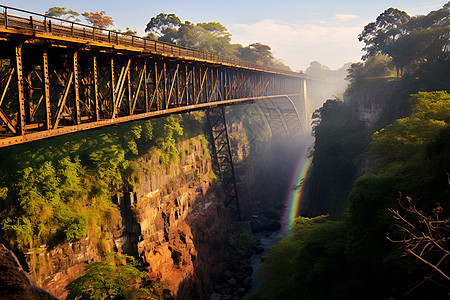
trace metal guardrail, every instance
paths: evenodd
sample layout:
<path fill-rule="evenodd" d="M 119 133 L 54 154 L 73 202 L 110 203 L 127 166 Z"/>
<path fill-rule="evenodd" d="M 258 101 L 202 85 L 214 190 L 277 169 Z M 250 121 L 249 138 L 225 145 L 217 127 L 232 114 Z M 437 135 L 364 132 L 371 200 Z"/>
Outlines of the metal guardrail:
<path fill-rule="evenodd" d="M 34 32 L 42 32 L 70 38 L 78 38 L 92 41 L 109 43 L 142 49 L 145 52 L 149 52 L 155 54 L 171 55 L 185 58 L 198 59 L 208 61 L 215 63 L 221 63 L 243 68 L 247 68 L 305 78 L 301 74 L 287 71 L 271 67 L 259 65 L 238 59 L 180 46 L 153 40 L 143 37 L 135 36 L 112 30 L 97 27 L 59 18 L 53 17 L 20 9 L 2 5 L 3 11 L 0 15 L 0 25 L 7 29 L 26 30 Z M 16 14 L 24 13 L 29 16 L 21 16 Z M 10 14 L 11 10 L 15 14 Z"/>

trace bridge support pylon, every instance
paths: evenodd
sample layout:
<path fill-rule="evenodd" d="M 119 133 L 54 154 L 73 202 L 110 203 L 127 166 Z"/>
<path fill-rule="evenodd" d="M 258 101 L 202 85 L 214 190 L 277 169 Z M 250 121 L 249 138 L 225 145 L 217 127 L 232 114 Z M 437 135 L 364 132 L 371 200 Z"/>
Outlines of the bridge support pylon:
<path fill-rule="evenodd" d="M 241 216 L 234 169 L 230 143 L 228 134 L 228 130 L 225 117 L 225 106 L 218 106 L 216 107 L 212 107 L 206 110 L 206 112 L 211 139 L 213 166 L 214 170 L 218 173 L 219 178 L 221 179 L 224 192 L 227 198 L 225 201 L 225 206 L 235 205 L 235 212 L 237 220 L 241 222 Z"/>

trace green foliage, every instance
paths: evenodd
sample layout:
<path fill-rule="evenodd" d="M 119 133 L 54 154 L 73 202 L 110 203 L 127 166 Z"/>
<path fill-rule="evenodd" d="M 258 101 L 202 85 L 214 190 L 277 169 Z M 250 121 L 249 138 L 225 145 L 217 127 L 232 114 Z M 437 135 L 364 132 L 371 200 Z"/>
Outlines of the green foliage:
<path fill-rule="evenodd" d="M 364 151 L 367 142 L 367 135 L 363 123 L 351 119 L 351 108 L 338 99 L 329 99 L 324 103 L 322 108 L 318 109 L 313 115 L 313 132 L 315 136 L 315 141 L 312 164 L 313 168 L 307 180 L 322 188 L 315 190 L 314 201 L 314 205 L 316 208 L 316 213 L 330 213 L 333 217 L 337 217 L 343 212 L 347 196 L 351 189 L 352 182 L 355 179 L 357 167 L 357 159 Z"/>
<path fill-rule="evenodd" d="M 145 121 L 142 125 L 142 137 L 146 143 L 152 140 L 153 136 L 153 127 L 151 121 L 147 120 L 149 121 Z"/>
<path fill-rule="evenodd" d="M 321 216 L 314 218 L 304 218 L 300 217 L 296 219 L 292 229 L 292 233 L 272 248 L 270 254 L 266 256 L 261 268 L 261 284 L 256 299 L 337 299 L 342 298 L 343 292 L 350 288 L 352 284 L 347 275 L 348 269 L 347 260 L 339 254 L 345 252 L 347 239 L 345 234 L 347 225 L 341 221 L 330 221 L 327 216 Z"/>
<path fill-rule="evenodd" d="M 363 31 L 359 36 L 359 41 L 363 41 L 367 45 L 362 49 L 367 51 L 367 54 L 362 58 L 365 59 L 377 54 L 383 53 L 384 48 L 393 43 L 402 32 L 402 27 L 410 20 L 410 16 L 405 12 L 391 7 L 378 16 L 375 22 L 372 22 L 365 26 Z"/>
<path fill-rule="evenodd" d="M 348 75 L 346 79 L 352 83 L 359 82 L 366 79 L 373 78 L 381 77 L 385 77 L 393 75 L 392 70 L 392 66 L 391 59 L 385 56 L 381 55 L 376 55 L 371 57 L 364 63 L 356 63 L 352 64 L 348 70 Z"/>
<path fill-rule="evenodd" d="M 141 170 L 148 171 L 148 167 L 135 161 L 138 155 L 147 152 L 152 147 L 156 147 L 156 153 L 160 153 L 165 163 L 178 163 L 179 157 L 175 139 L 183 134 L 183 129 L 180 124 L 182 117 L 173 116 L 155 121 L 149 120 L 120 125 L 99 130 L 74 134 L 5 149 L 0 152 L 1 165 L 0 172 L 2 183 L 0 198 L 5 199 L 0 204 L 0 209 L 4 212 L 0 220 L 0 224 L 4 233 L 2 240 L 10 244 L 12 248 L 33 247 L 43 244 L 55 244 L 66 241 L 74 241 L 85 236 L 89 228 L 98 233 L 99 224 L 106 225 L 117 220 L 119 213 L 117 208 L 111 201 L 113 193 L 123 190 L 132 190 L 138 183 L 138 175 Z"/>
<path fill-rule="evenodd" d="M 125 132 L 120 136 L 124 139 L 123 145 L 124 143 L 127 147 L 127 150 L 131 152 L 132 154 L 137 155 L 138 155 L 138 147 L 136 141 L 140 139 L 141 137 L 142 130 L 142 126 L 140 125 L 131 125 L 131 127 L 124 127 L 126 128 Z M 147 138 L 148 140 L 149 135 L 147 131 L 146 140 Z M 149 130 L 149 128 L 146 128 L 146 130 Z"/>
<path fill-rule="evenodd" d="M 204 157 L 206 158 L 210 158 L 209 142 L 208 141 L 204 135 L 200 135 L 199 137 L 204 150 Z M 212 172 L 211 174 L 213 174 Z"/>
<path fill-rule="evenodd" d="M 137 264 L 133 257 L 125 255 L 119 255 L 116 253 L 108 253 L 103 261 L 99 262 L 91 262 L 85 265 L 84 274 L 73 281 L 66 286 L 69 293 L 65 299 L 129 299 L 133 292 L 133 286 L 139 283 L 139 281 L 147 276 L 146 272 L 141 272 L 136 268 Z"/>
<path fill-rule="evenodd" d="M 253 249 L 256 245 L 257 240 L 256 239 L 252 234 L 252 233 L 246 230 L 245 230 L 241 232 L 239 236 L 238 247 L 239 250 L 245 252 L 243 253 L 251 254 L 253 250 Z"/>
<path fill-rule="evenodd" d="M 33 232 L 31 223 L 29 219 L 25 217 L 21 216 L 13 220 L 8 217 L 2 220 L 2 230 L 5 236 L 10 241 L 10 244 L 14 246 L 13 241 L 16 243 L 18 247 L 26 247 L 24 246 L 32 247 L 33 237 Z"/>
<path fill-rule="evenodd" d="M 180 120 L 171 115 L 171 116 L 165 118 L 163 122 L 158 122 L 155 126 L 155 134 L 159 135 L 154 137 L 156 137 L 156 143 L 157 147 L 161 154 L 160 159 L 161 163 L 166 165 L 175 164 L 179 164 L 179 152 L 176 146 L 176 138 L 183 135 L 183 129 L 180 124 Z"/>
<path fill-rule="evenodd" d="M 170 283 L 167 280 L 163 281 L 159 281 L 153 282 L 146 286 L 141 288 L 137 294 L 140 300 L 141 299 L 157 300 L 164 299 L 173 299 L 170 295 L 170 293 L 165 289 L 169 284 Z"/>
<path fill-rule="evenodd" d="M 85 236 L 86 236 L 88 229 L 88 221 L 86 217 L 87 216 L 81 215 L 80 216 L 76 216 L 64 230 L 65 236 L 66 236 L 66 240 L 73 241 L 77 240 Z"/>
<path fill-rule="evenodd" d="M 434 139 L 441 130 L 450 124 L 450 95 L 443 91 L 439 92 L 421 92 L 411 96 L 410 101 L 412 104 L 412 115 L 406 118 L 398 119 L 392 124 L 374 134 L 373 139 L 371 143 L 372 151 L 382 157 L 390 159 L 403 160 L 409 159 L 417 154 L 423 153 L 424 147 Z"/>
<path fill-rule="evenodd" d="M 393 58 L 399 76 L 405 68 L 410 69 L 415 68 L 420 64 L 429 64 L 436 60 L 448 60 L 448 51 L 450 36 L 450 30 L 448 26 L 450 18 L 450 9 L 448 5 L 444 5 L 440 10 L 434 11 L 425 16 L 416 16 L 412 18 L 406 13 L 394 8 L 389 8 L 377 17 L 376 21 L 366 25 L 363 31 L 359 36 L 359 41 L 364 41 L 365 45 L 363 49 L 367 52 L 363 57 L 364 60 L 379 54 L 388 55 Z"/>
<path fill-rule="evenodd" d="M 67 7 L 56 7 L 56 6 L 48 9 L 45 13 L 45 15 L 69 20 L 70 21 L 79 21 L 78 17 L 77 19 L 76 17 L 80 15 L 78 12 L 68 9 L 65 8 Z"/>
<path fill-rule="evenodd" d="M 5 199 L 6 199 L 8 191 L 8 188 L 7 187 L 4 187 L 0 188 L 0 198 Z"/>

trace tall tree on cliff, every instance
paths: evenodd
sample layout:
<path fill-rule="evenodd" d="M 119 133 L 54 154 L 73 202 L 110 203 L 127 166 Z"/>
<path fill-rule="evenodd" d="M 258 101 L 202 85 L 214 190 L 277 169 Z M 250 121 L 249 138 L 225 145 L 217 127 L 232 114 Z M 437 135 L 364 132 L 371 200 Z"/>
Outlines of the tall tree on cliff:
<path fill-rule="evenodd" d="M 93 26 L 101 28 L 106 28 L 114 25 L 114 22 L 112 18 L 113 17 L 107 16 L 105 11 L 101 11 L 99 12 L 86 12 L 82 13 L 82 16 L 85 17 L 86 21 L 93 25 Z"/>
<path fill-rule="evenodd" d="M 364 49 L 367 53 L 362 57 L 363 61 L 377 54 L 383 54 L 385 48 L 396 40 L 405 33 L 403 25 L 407 23 L 410 19 L 410 16 L 405 12 L 391 7 L 378 16 L 375 22 L 372 22 L 365 26 L 363 31 L 359 36 L 359 41 L 363 41 L 365 45 Z"/>
<path fill-rule="evenodd" d="M 389 8 L 377 17 L 376 21 L 368 24 L 359 36 L 359 41 L 366 43 L 363 49 L 367 52 L 361 59 L 366 60 L 376 55 L 386 55 L 392 58 L 393 63 L 397 70 L 397 76 L 402 75 L 404 69 L 410 66 L 416 66 L 423 62 L 427 63 L 442 59 L 444 55 L 449 52 L 450 42 L 450 2 L 447 2 L 442 8 L 436 11 L 431 11 L 429 14 L 416 16 L 411 18 L 406 12 L 393 8 Z"/>

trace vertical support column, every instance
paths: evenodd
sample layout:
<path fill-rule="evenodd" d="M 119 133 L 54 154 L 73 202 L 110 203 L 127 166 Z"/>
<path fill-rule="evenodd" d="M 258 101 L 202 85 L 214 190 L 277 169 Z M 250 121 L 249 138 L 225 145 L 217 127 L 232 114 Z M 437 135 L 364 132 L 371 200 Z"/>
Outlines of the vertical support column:
<path fill-rule="evenodd" d="M 189 79 L 188 64 L 186 64 L 185 67 L 185 90 L 184 92 L 186 96 L 186 105 L 189 105 Z"/>
<path fill-rule="evenodd" d="M 231 148 L 225 116 L 225 109 L 223 105 L 218 107 L 212 107 L 206 110 L 206 113 L 210 131 L 213 166 L 219 175 L 221 180 L 224 191 L 227 196 L 225 203 L 225 207 L 234 204 L 236 209 L 236 216 L 239 221 L 241 221 L 241 215 L 234 170 Z"/>
<path fill-rule="evenodd" d="M 195 104 L 197 98 L 196 97 L 196 81 L 195 70 L 195 66 L 193 66 L 192 69 L 192 73 L 191 77 L 192 79 L 193 93 L 192 104 Z"/>
<path fill-rule="evenodd" d="M 149 103 L 148 86 L 147 69 L 147 63 L 145 60 L 144 65 L 144 71 L 143 69 L 144 75 L 144 94 L 145 108 L 145 112 L 149 112 L 150 110 Z"/>
<path fill-rule="evenodd" d="M 178 107 L 181 101 L 180 100 L 180 73 L 182 73 L 181 69 L 180 72 L 178 71 L 179 67 L 178 68 L 179 64 L 178 65 L 175 72 L 176 72 L 175 77 L 176 75 L 176 102 L 176 107 Z"/>
<path fill-rule="evenodd" d="M 111 70 L 111 96 L 110 111 L 112 120 L 115 117 L 116 113 L 116 104 L 115 83 L 115 79 L 114 62 L 114 58 L 115 57 L 111 56 L 110 64 Z"/>
<path fill-rule="evenodd" d="M 301 112 L 303 112 L 301 114 L 303 118 L 300 118 L 304 120 L 305 123 L 303 127 L 306 128 L 310 128 L 311 121 L 310 118 L 308 101 L 307 96 L 307 84 L 306 79 L 300 79 L 300 85 L 301 89 L 300 98 L 300 105 L 303 106 L 296 109 Z"/>
<path fill-rule="evenodd" d="M 154 92 L 156 96 L 156 107 L 158 111 L 160 108 L 160 104 L 159 87 L 159 81 L 157 80 L 161 80 L 158 77 L 158 65 L 156 60 L 155 63 L 155 72 L 154 76 L 155 88 L 155 92 Z"/>
<path fill-rule="evenodd" d="M 18 98 L 17 97 L 19 110 L 18 121 L 18 131 L 17 131 L 19 135 L 23 135 L 25 132 L 25 105 L 24 88 L 23 84 L 22 55 L 22 44 L 15 47 L 16 69 L 17 78 Z"/>
<path fill-rule="evenodd" d="M 208 77 L 208 74 L 206 78 L 209 88 L 209 95 L 207 91 L 206 97 L 207 95 L 206 102 L 212 102 L 214 98 L 213 92 L 214 86 L 214 78 L 213 80 L 214 68 L 212 67 L 210 68 L 209 69 L 210 73 Z"/>
<path fill-rule="evenodd" d="M 127 86 L 128 94 L 127 96 L 128 100 L 128 114 L 131 115 L 132 113 L 133 108 L 131 107 L 133 106 L 132 101 L 131 81 L 131 65 L 130 68 L 128 68 L 126 76 L 127 76 L 127 80 L 128 84 Z"/>
<path fill-rule="evenodd" d="M 225 69 L 224 74 L 224 84 L 225 96 L 225 100 L 229 100 L 229 73 L 230 73 L 229 69 Z"/>
<path fill-rule="evenodd" d="M 205 80 L 204 87 L 203 91 L 204 91 L 202 95 L 204 99 L 205 100 L 201 103 L 206 102 L 204 103 L 208 102 L 208 92 L 210 89 L 210 83 L 208 79 L 208 72 L 209 68 L 205 66 Z"/>
<path fill-rule="evenodd" d="M 94 55 L 93 58 L 93 81 L 94 87 L 93 85 L 94 91 L 94 103 L 95 117 L 94 115 L 95 121 L 99 121 L 100 119 L 100 109 L 99 105 L 98 88 L 98 73 L 97 56 Z"/>
<path fill-rule="evenodd" d="M 34 110 L 33 101 L 33 93 L 34 93 L 32 85 L 32 78 L 31 74 L 32 70 L 32 65 L 30 68 L 26 68 L 24 71 L 26 74 L 26 80 L 27 84 L 25 85 L 26 89 L 23 91 L 26 91 L 27 96 L 26 98 L 27 102 L 25 108 L 26 106 L 26 121 L 29 125 L 33 120 L 33 108 Z"/>
<path fill-rule="evenodd" d="M 48 55 L 47 50 L 43 50 L 43 82 L 44 86 L 43 89 L 43 93 L 45 104 L 45 113 L 46 117 L 45 122 L 45 126 L 46 130 L 50 130 L 51 128 L 51 119 L 50 98 L 50 87 L 49 72 Z"/>
<path fill-rule="evenodd" d="M 78 66 L 78 51 L 75 51 L 73 57 L 73 61 L 74 83 L 74 87 L 75 107 L 75 122 L 78 126 L 81 122 L 80 101 L 79 92 L 79 87 Z"/>
<path fill-rule="evenodd" d="M 163 66 L 163 107 L 165 110 L 168 106 L 168 101 L 171 99 L 167 99 L 167 75 L 166 64 L 164 61 Z"/>

